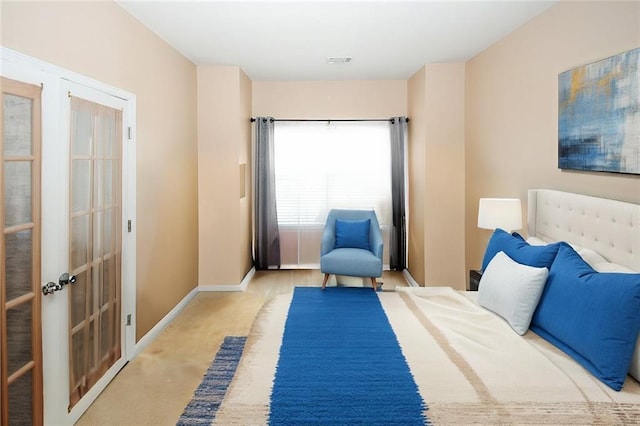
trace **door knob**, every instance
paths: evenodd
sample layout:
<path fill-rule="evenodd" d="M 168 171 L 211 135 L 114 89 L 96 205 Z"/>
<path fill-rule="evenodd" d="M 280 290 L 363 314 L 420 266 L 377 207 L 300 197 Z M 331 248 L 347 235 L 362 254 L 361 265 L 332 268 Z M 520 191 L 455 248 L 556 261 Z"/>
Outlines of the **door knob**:
<path fill-rule="evenodd" d="M 57 283 L 51 281 L 46 284 L 42 286 L 42 293 L 45 295 L 53 294 L 54 292 L 62 290 L 65 285 L 74 283 L 77 281 L 77 277 L 74 275 L 70 275 L 67 273 L 62 273 L 59 278 L 59 282 Z"/>
<path fill-rule="evenodd" d="M 43 285 L 42 290 L 43 294 L 46 295 L 53 294 L 54 292 L 62 289 L 61 285 L 54 282 L 48 282 L 47 284 Z"/>
<path fill-rule="evenodd" d="M 66 285 L 75 283 L 77 279 L 75 275 L 70 275 L 67 273 L 62 273 L 59 278 L 59 282 L 60 288 L 61 288 Z"/>

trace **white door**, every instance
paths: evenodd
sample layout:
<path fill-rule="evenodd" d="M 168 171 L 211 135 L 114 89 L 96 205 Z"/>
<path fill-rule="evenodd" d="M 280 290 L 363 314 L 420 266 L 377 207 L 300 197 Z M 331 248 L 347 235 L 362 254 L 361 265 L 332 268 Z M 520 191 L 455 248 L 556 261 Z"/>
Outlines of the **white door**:
<path fill-rule="evenodd" d="M 29 424 L 38 426 L 43 424 L 42 354 L 40 313 L 41 309 L 40 268 L 40 203 L 41 87 L 1 77 L 0 82 L 0 117 L 0 328 L 0 424 L 13 425 Z"/>
<path fill-rule="evenodd" d="M 2 156 L 3 164 L 34 161 L 33 176 L 40 173 L 40 256 L 32 255 L 32 259 L 41 261 L 38 269 L 33 271 L 35 289 L 41 291 L 36 296 L 20 295 L 0 298 L 4 304 L 0 310 L 0 343 L 13 326 L 6 319 L 15 307 L 22 307 L 32 300 L 41 305 L 41 312 L 33 312 L 33 321 L 42 324 L 42 357 L 33 349 L 31 355 L 10 361 L 12 366 L 0 356 L 0 423 L 4 424 L 17 408 L 10 390 L 31 376 L 35 385 L 32 391 L 34 418 L 43 418 L 44 424 L 73 425 L 121 368 L 135 355 L 135 230 L 130 224 L 135 225 L 135 147 L 131 129 L 135 124 L 135 95 L 10 50 L 0 47 L 1 73 L 3 77 L 41 88 L 41 162 L 22 156 Z M 27 226 L 27 222 L 6 227 L 4 234 L 9 236 Z M 1 280 L 0 296 L 8 294 L 6 280 Z M 38 341 L 39 327 L 33 327 L 32 342 Z M 13 255 L 7 251 L 0 250 L 0 259 Z M 13 180 L 1 188 L 13 191 Z M 38 217 L 32 219 L 38 231 Z"/>
<path fill-rule="evenodd" d="M 126 163 L 128 124 L 128 101 L 104 92 L 62 79 L 59 85 L 59 136 L 43 153 L 43 201 L 49 208 L 43 211 L 43 269 L 42 280 L 51 282 L 42 300 L 44 403 L 45 424 L 73 424 L 127 361 L 127 309 L 123 308 L 125 276 L 123 272 L 123 247 L 127 240 L 128 204 Z"/>

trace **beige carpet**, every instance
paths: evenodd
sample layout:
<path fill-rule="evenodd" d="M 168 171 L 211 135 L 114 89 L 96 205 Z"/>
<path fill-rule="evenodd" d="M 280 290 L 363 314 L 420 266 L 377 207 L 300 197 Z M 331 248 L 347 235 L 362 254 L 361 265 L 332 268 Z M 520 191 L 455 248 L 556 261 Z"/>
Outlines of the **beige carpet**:
<path fill-rule="evenodd" d="M 256 273 L 245 292 L 206 292 L 198 294 L 168 327 L 136 358 L 125 367 L 85 413 L 76 424 L 82 426 L 157 425 L 174 425 L 192 396 L 226 335 L 240 336 L 248 334 L 256 316 L 264 303 L 281 294 L 289 294 L 296 285 L 321 286 L 322 274 L 317 270 L 284 270 L 280 271 L 261 271 Z M 384 289 L 393 289 L 398 285 L 407 286 L 401 273 L 385 271 L 383 278 Z"/>

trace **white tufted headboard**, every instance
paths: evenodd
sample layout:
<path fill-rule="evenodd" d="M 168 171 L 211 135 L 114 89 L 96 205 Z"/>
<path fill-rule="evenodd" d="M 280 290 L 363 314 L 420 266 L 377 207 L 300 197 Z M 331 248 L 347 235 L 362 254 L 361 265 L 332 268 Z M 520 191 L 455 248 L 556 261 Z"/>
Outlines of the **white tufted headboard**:
<path fill-rule="evenodd" d="M 610 262 L 622 265 L 635 271 L 640 271 L 640 205 L 579 194 L 545 189 L 530 189 L 528 193 L 528 234 L 549 242 L 554 241 L 563 241 L 593 250 Z"/>

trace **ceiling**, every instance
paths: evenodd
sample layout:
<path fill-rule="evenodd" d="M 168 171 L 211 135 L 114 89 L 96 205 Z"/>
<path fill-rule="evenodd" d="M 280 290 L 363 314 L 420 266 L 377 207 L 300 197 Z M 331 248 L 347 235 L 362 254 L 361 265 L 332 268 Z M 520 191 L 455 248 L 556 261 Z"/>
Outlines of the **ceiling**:
<path fill-rule="evenodd" d="M 253 81 L 324 80 L 367 80 L 408 79 L 425 64 L 466 61 L 556 3 L 550 0 L 536 1 L 513 0 L 509 1 L 406 1 L 398 0 L 376 1 L 252 1 L 118 0 L 118 4 L 160 37 L 197 65 L 238 65 Z M 327 57 L 352 57 L 351 64 L 327 64 Z"/>

